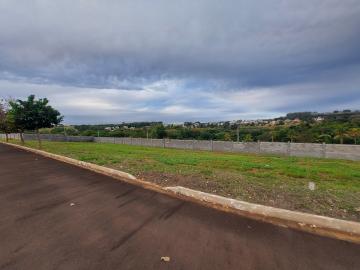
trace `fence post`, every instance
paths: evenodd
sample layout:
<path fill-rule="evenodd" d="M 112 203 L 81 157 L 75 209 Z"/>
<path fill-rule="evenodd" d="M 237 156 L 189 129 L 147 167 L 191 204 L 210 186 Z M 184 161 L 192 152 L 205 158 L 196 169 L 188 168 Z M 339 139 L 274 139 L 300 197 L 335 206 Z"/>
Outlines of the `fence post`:
<path fill-rule="evenodd" d="M 258 153 L 261 153 L 261 144 L 260 140 L 257 141 L 258 145 Z"/>
<path fill-rule="evenodd" d="M 166 148 L 166 145 L 165 138 L 163 138 L 163 148 Z"/>
<path fill-rule="evenodd" d="M 211 140 L 211 151 L 213 151 L 213 140 Z"/>
<path fill-rule="evenodd" d="M 115 145 L 115 137 L 113 137 L 113 142 Z"/>

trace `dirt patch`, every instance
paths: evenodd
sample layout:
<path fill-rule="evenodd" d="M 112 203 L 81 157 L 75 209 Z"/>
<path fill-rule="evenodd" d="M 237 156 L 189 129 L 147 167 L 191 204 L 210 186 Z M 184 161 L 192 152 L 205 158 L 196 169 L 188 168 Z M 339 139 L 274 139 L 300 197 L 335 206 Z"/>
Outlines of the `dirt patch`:
<path fill-rule="evenodd" d="M 227 197 L 265 205 L 275 207 L 292 210 L 350 220 L 360 221 L 360 212 L 355 209 L 344 209 L 337 207 L 344 202 L 336 202 L 337 198 L 331 194 L 325 192 L 319 194 L 320 190 L 316 195 L 312 193 L 301 190 L 290 190 L 284 186 L 274 186 L 270 188 L 252 183 L 230 173 L 219 175 L 215 174 L 209 177 L 205 177 L 201 175 L 192 174 L 186 175 L 158 172 L 142 172 L 136 176 L 143 180 L 155 183 L 163 187 L 174 186 L 181 186 L 197 190 Z"/>
<path fill-rule="evenodd" d="M 152 182 L 164 187 L 171 186 L 182 186 L 209 192 L 214 191 L 218 187 L 217 183 L 212 181 L 208 181 L 207 179 L 200 175 L 185 175 L 168 173 L 150 172 L 144 172 L 137 175 L 138 178 L 143 180 Z"/>

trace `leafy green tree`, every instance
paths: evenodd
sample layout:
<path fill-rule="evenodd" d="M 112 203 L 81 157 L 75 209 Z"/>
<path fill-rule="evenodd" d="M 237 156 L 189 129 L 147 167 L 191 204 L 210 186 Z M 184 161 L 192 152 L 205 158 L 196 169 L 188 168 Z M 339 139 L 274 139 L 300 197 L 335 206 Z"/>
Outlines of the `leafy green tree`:
<path fill-rule="evenodd" d="M 296 129 L 290 128 L 287 133 L 287 136 L 290 141 L 290 142 L 294 142 L 295 139 L 297 135 L 297 132 L 294 130 Z"/>
<path fill-rule="evenodd" d="M 243 140 L 245 142 L 253 142 L 253 138 L 251 134 L 246 134 Z"/>
<path fill-rule="evenodd" d="M 353 139 L 354 139 L 354 143 L 357 144 L 357 140 L 360 136 L 360 128 L 351 128 L 347 133 L 347 135 Z"/>
<path fill-rule="evenodd" d="M 66 136 L 75 136 L 79 135 L 79 131 L 78 130 L 71 126 L 56 126 L 58 127 L 50 128 L 43 128 L 39 130 L 40 134 L 62 134 Z"/>
<path fill-rule="evenodd" d="M 331 135 L 327 134 L 322 134 L 318 136 L 318 141 L 321 142 L 326 143 L 330 143 L 332 138 Z"/>
<path fill-rule="evenodd" d="M 225 140 L 223 141 L 231 141 L 232 140 L 231 135 L 229 132 L 225 132 L 224 135 L 223 139 Z"/>
<path fill-rule="evenodd" d="M 212 133 L 209 133 L 211 132 L 204 130 L 206 131 L 202 131 L 200 135 L 200 139 L 203 140 L 211 140 L 213 137 Z"/>
<path fill-rule="evenodd" d="M 4 100 L 0 100 L 0 132 L 4 132 L 6 137 L 6 141 L 7 143 L 9 139 L 8 136 L 9 133 L 15 132 L 15 128 L 14 121 L 12 114 L 9 111 L 9 102 Z"/>
<path fill-rule="evenodd" d="M 270 130 L 270 132 L 269 132 L 271 136 L 271 141 L 274 142 L 278 134 L 278 133 L 275 128 L 276 127 L 271 127 Z"/>
<path fill-rule="evenodd" d="M 151 138 L 156 138 L 161 139 L 165 137 L 166 136 L 166 132 L 165 127 L 161 124 L 157 124 L 159 125 L 153 125 L 155 126 L 151 127 L 150 134 Z"/>
<path fill-rule="evenodd" d="M 32 130 L 36 131 L 37 136 L 39 144 L 39 148 L 41 148 L 41 141 L 40 136 L 39 129 L 44 128 L 49 128 L 60 123 L 63 118 L 57 110 L 48 105 L 49 101 L 45 98 L 36 100 L 34 95 L 30 95 L 27 100 L 23 101 L 22 100 L 18 100 L 10 102 L 10 112 L 14 118 L 14 123 L 18 130 L 20 131 L 22 143 L 24 143 L 23 135 L 22 135 L 25 130 Z"/>
<path fill-rule="evenodd" d="M 347 134 L 348 130 L 347 128 L 343 126 L 339 126 L 335 131 L 335 139 L 337 139 L 341 142 L 339 143 L 342 144 L 344 143 L 344 137 L 345 139 L 348 135 Z"/>
<path fill-rule="evenodd" d="M 5 133 L 6 135 L 6 141 L 8 141 L 7 129 L 6 122 L 7 115 L 7 111 L 5 107 L 5 104 L 2 100 L 0 103 L 0 131 Z"/>

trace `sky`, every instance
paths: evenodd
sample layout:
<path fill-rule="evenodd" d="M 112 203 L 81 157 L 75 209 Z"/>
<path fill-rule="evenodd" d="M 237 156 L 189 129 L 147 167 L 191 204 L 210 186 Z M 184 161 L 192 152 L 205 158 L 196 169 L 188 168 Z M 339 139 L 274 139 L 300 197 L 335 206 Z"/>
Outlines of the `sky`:
<path fill-rule="evenodd" d="M 163 121 L 167 123 L 177 123 L 185 121 L 212 121 L 269 118 L 299 111 L 329 111 L 343 109 L 360 109 L 360 0 L 195 0 L 128 0 L 0 0 L 0 97 L 22 99 L 33 93 L 39 98 L 47 97 L 52 105 L 65 116 L 65 124 L 80 124 L 114 123 L 140 121 Z"/>

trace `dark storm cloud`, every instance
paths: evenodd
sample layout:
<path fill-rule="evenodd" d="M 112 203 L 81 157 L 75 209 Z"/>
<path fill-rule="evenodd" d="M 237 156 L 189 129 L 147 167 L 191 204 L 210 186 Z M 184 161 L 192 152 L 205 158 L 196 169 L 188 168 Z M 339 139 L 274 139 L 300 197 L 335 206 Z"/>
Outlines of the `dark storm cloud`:
<path fill-rule="evenodd" d="M 33 91 L 43 92 L 42 86 L 47 86 L 47 95 L 54 93 L 51 89 L 58 89 L 64 95 L 69 91 L 81 92 L 85 89 L 100 89 L 91 93 L 93 100 L 107 99 L 99 94 L 104 89 L 117 89 L 121 94 L 131 89 L 140 95 L 133 101 L 135 110 L 129 109 L 125 117 L 137 119 L 145 118 L 152 114 L 154 118 L 181 120 L 192 118 L 212 119 L 221 113 L 223 118 L 250 116 L 267 116 L 312 107 L 326 110 L 338 106 L 351 106 L 356 107 L 360 105 L 358 73 L 360 65 L 360 6 L 357 0 L 327 0 L 285 1 L 277 0 L 249 1 L 212 1 L 208 0 L 190 1 L 98 1 L 94 0 L 28 1 L 0 0 L 0 91 L 5 95 L 16 93 L 24 96 Z M 219 101 L 219 96 L 239 93 L 244 100 L 263 98 L 264 92 L 273 94 L 272 98 L 265 101 L 273 103 L 257 107 L 258 114 L 250 113 L 252 106 L 243 103 L 241 108 L 235 104 Z M 154 91 L 154 98 L 137 102 L 146 91 Z M 275 102 L 280 90 L 284 103 Z M 76 115 L 64 106 L 69 115 Z M 17 87 L 28 87 L 17 92 Z M 63 96 L 61 107 L 67 99 Z M 200 107 L 204 113 L 197 112 Z M 162 109 L 164 113 L 155 113 Z"/>

